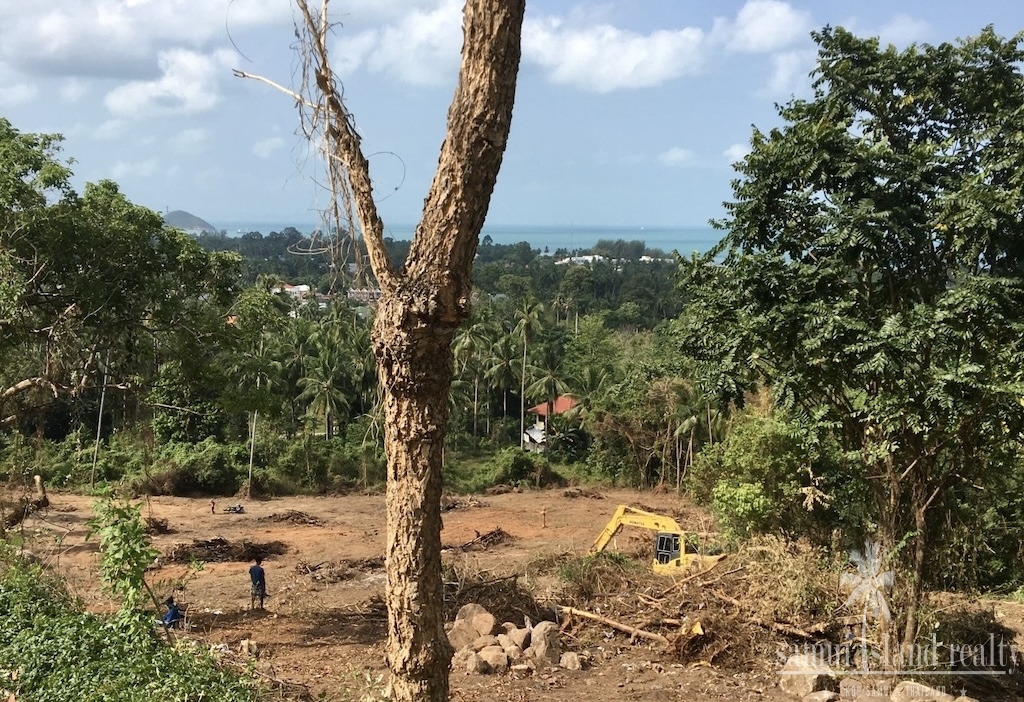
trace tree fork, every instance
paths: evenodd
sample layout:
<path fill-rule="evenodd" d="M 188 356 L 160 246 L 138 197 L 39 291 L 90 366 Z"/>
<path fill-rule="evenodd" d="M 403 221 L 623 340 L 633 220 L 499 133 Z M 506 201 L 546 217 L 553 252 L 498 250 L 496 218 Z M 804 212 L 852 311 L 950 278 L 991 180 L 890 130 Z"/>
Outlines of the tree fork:
<path fill-rule="evenodd" d="M 297 0 L 306 33 L 302 46 L 309 63 L 305 96 L 288 91 L 309 114 L 323 136 L 334 195 L 358 218 L 373 272 L 382 291 L 374 326 L 374 344 L 383 390 L 387 463 L 387 552 L 388 658 L 395 700 L 448 700 L 451 648 L 445 634 L 440 552 L 442 460 L 453 366 L 451 344 L 456 328 L 469 315 L 472 263 L 508 138 L 521 50 L 520 45 L 525 0 L 467 0 L 464 8 L 462 61 L 436 172 L 403 270 L 393 270 L 383 240 L 383 225 L 373 200 L 369 166 L 328 60 L 326 0 L 317 16 L 310 12 L 306 0 Z"/>

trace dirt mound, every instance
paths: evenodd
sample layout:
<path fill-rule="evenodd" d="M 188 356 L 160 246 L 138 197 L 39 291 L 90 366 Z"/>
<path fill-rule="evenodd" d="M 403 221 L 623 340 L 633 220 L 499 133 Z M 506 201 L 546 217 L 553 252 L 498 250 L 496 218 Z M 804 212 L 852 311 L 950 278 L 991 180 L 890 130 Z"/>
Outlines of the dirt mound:
<path fill-rule="evenodd" d="M 165 518 L 159 518 L 151 516 L 144 517 L 145 528 L 145 532 L 150 535 L 168 534 L 175 533 L 176 530 L 169 526 L 169 521 Z"/>
<path fill-rule="evenodd" d="M 194 541 L 190 544 L 176 544 L 163 555 L 164 561 L 171 563 L 187 563 L 195 560 L 207 562 L 244 562 L 271 556 L 283 555 L 288 550 L 286 545 L 279 541 L 261 543 L 245 540 L 233 543 L 221 537 L 211 539 Z"/>
<path fill-rule="evenodd" d="M 261 517 L 256 521 L 264 522 L 287 523 L 299 525 L 321 526 L 325 523 L 321 519 L 298 510 L 288 510 L 281 513 L 275 513 L 267 516 Z"/>

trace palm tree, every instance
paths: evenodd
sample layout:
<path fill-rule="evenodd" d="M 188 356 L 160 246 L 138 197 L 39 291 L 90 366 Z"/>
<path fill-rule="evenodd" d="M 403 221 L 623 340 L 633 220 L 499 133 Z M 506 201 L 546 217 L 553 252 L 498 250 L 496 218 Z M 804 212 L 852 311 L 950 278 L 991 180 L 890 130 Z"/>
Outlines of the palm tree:
<path fill-rule="evenodd" d="M 308 364 L 306 375 L 299 379 L 298 384 L 302 391 L 299 398 L 309 401 L 308 411 L 312 414 L 323 417 L 326 437 L 329 441 L 333 435 L 334 419 L 343 414 L 347 414 L 350 408 L 349 395 L 351 380 L 349 369 L 350 364 L 338 326 L 330 323 L 320 330 L 314 338 L 313 342 L 315 354 Z"/>
<path fill-rule="evenodd" d="M 478 433 L 479 384 L 483 372 L 481 362 L 483 355 L 489 344 L 489 325 L 481 319 L 479 315 L 475 315 L 460 327 L 453 340 L 453 352 L 457 364 L 456 373 L 460 376 L 471 375 L 473 388 L 473 436 L 475 441 Z"/>
<path fill-rule="evenodd" d="M 508 391 L 520 377 L 516 371 L 517 365 L 517 354 L 512 336 L 502 334 L 491 344 L 488 355 L 485 359 L 484 379 L 488 381 L 491 388 L 502 392 L 503 406 L 503 416 L 507 416 L 507 403 Z"/>
<path fill-rule="evenodd" d="M 565 382 L 561 368 L 561 355 L 552 348 L 547 348 L 541 356 L 540 363 L 529 368 L 534 379 L 530 386 L 526 389 L 526 394 L 532 397 L 539 397 L 545 400 L 547 405 L 547 410 L 545 418 L 545 435 L 548 435 L 551 417 L 556 399 L 564 393 L 568 392 L 569 385 Z"/>
<path fill-rule="evenodd" d="M 524 301 L 521 307 L 517 310 L 515 316 L 516 324 L 513 334 L 522 341 L 522 363 L 520 367 L 521 393 L 520 391 L 521 409 L 520 447 L 524 449 L 525 418 L 526 375 L 527 371 L 527 352 L 529 343 L 543 330 L 542 317 L 544 310 L 543 304 L 528 299 Z"/>

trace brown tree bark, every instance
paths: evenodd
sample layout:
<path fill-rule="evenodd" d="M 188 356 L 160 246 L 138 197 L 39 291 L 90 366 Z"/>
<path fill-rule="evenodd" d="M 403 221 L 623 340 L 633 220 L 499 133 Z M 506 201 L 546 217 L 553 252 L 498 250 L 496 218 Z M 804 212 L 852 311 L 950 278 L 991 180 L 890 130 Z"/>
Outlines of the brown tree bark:
<path fill-rule="evenodd" d="M 385 445 L 387 456 L 387 554 L 388 656 L 394 700 L 448 700 L 448 677 L 452 650 L 444 633 L 443 588 L 440 551 L 442 459 L 448 416 L 447 400 L 453 373 L 451 343 L 457 327 L 469 314 L 472 263 L 509 134 L 520 55 L 520 38 L 526 0 L 467 0 L 464 11 L 462 62 L 436 172 L 403 270 L 392 269 L 383 242 L 383 226 L 374 203 L 368 165 L 327 59 L 327 23 L 325 6 L 318 18 L 310 13 L 304 0 L 297 0 L 311 38 L 310 53 L 315 64 L 315 84 L 328 119 L 324 131 L 330 146 L 331 166 L 341 165 L 345 172 L 346 192 L 359 219 L 373 271 L 382 291 L 374 326 L 374 347 L 384 391 Z"/>

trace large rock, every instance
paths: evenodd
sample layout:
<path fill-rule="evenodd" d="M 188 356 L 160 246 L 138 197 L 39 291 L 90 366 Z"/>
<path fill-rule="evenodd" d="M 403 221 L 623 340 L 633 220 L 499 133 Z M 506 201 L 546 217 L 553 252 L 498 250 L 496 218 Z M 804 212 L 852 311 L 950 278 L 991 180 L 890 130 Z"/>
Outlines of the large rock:
<path fill-rule="evenodd" d="M 482 659 L 480 655 L 474 652 L 471 652 L 466 660 L 465 667 L 466 671 L 471 674 L 485 674 L 489 673 L 491 669 L 487 662 Z"/>
<path fill-rule="evenodd" d="M 955 702 L 956 698 L 952 695 L 945 693 L 920 683 L 909 681 L 902 681 L 895 687 L 890 695 L 891 702 Z"/>
<path fill-rule="evenodd" d="M 471 603 L 463 606 L 457 614 L 455 620 L 469 622 L 477 632 L 477 636 L 485 636 L 494 634 L 497 623 L 495 617 L 486 610 L 482 605 Z"/>
<path fill-rule="evenodd" d="M 779 687 L 788 694 L 796 698 L 801 699 L 812 693 L 825 690 L 835 691 L 838 686 L 834 676 L 834 672 L 828 664 L 813 654 L 799 654 L 790 657 L 780 672 Z"/>
<path fill-rule="evenodd" d="M 551 666 L 558 666 L 561 657 L 561 653 L 558 627 L 555 623 L 548 621 L 542 621 L 535 625 L 531 634 L 531 643 L 530 648 L 538 661 Z"/>
<path fill-rule="evenodd" d="M 476 653 L 469 648 L 464 648 L 456 651 L 452 659 L 451 668 L 452 671 L 468 671 L 468 663 L 471 657 Z"/>
<path fill-rule="evenodd" d="M 502 673 L 508 670 L 509 664 L 508 658 L 504 651 L 500 646 L 495 645 L 484 648 L 477 653 L 477 656 L 486 662 L 492 672 L 497 673 Z"/>
<path fill-rule="evenodd" d="M 571 652 L 566 652 L 561 655 L 559 663 L 560 667 L 567 670 L 576 671 L 581 670 L 582 666 L 581 660 L 578 653 L 569 651 Z"/>
<path fill-rule="evenodd" d="M 508 632 L 509 637 L 515 645 L 524 650 L 529 647 L 531 638 L 531 633 L 530 629 L 524 628 L 517 628 Z"/>
<path fill-rule="evenodd" d="M 802 700 L 802 702 L 836 702 L 840 699 L 840 695 L 834 691 L 826 690 L 823 690 L 807 694 Z"/>
<path fill-rule="evenodd" d="M 499 639 L 494 636 L 489 635 L 485 636 L 481 636 L 474 640 L 471 645 L 472 649 L 478 652 L 489 647 L 500 646 Z"/>
<path fill-rule="evenodd" d="M 456 620 L 452 626 L 448 633 L 448 638 L 451 645 L 456 651 L 466 648 L 471 648 L 474 641 L 480 637 L 479 634 L 472 624 L 466 621 Z"/>

